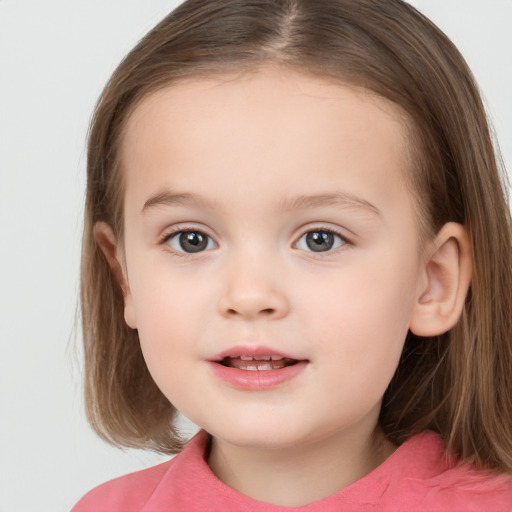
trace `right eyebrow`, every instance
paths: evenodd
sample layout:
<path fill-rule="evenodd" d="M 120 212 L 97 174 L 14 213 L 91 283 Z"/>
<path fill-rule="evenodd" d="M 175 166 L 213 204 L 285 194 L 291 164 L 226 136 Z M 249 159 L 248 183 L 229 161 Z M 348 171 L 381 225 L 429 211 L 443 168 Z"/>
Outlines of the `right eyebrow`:
<path fill-rule="evenodd" d="M 140 213 L 144 214 L 153 209 L 162 206 L 173 206 L 177 205 L 186 206 L 197 206 L 215 209 L 215 204 L 210 200 L 194 194 L 186 193 L 174 193 L 167 190 L 156 193 L 148 198 L 144 205 Z"/>

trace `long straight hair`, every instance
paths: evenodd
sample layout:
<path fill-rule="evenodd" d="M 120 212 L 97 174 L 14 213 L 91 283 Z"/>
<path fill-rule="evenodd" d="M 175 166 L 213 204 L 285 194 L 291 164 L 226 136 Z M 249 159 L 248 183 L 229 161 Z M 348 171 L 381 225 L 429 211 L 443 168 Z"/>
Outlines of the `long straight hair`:
<path fill-rule="evenodd" d="M 465 225 L 471 237 L 474 262 L 473 279 L 460 322 L 450 331 L 434 338 L 419 338 L 409 333 L 398 368 L 384 398 L 379 422 L 390 440 L 399 444 L 414 434 L 429 429 L 440 433 L 448 450 L 465 460 L 503 471 L 512 471 L 512 341 L 512 252 L 510 215 L 482 101 L 469 67 L 449 39 L 425 17 L 402 0 L 187 0 L 148 33 L 120 64 L 100 96 L 91 125 L 88 150 L 88 170 L 81 278 L 81 295 L 86 377 L 85 382 L 86 407 L 91 424 L 101 436 L 116 445 L 142 447 L 173 454 L 183 446 L 173 423 L 175 410 L 153 382 L 144 363 L 137 336 L 124 322 L 122 293 L 93 235 L 95 222 L 107 222 L 121 240 L 123 233 L 123 175 L 119 160 L 119 147 L 127 120 L 141 100 L 157 90 L 187 78 L 200 78 L 211 74 L 252 70 L 271 63 L 342 83 L 365 88 L 397 104 L 408 114 L 410 124 L 409 143 L 414 162 L 410 171 L 411 189 L 416 199 L 423 237 L 432 237 L 443 224 L 453 221 Z"/>

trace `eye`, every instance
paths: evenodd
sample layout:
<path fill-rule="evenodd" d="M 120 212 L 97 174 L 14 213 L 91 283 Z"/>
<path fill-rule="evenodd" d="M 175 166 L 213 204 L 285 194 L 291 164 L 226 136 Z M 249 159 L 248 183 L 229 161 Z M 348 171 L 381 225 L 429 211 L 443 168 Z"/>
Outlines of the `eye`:
<path fill-rule="evenodd" d="M 339 235 L 327 230 L 313 230 L 315 231 L 310 231 L 301 236 L 296 245 L 299 249 L 316 252 L 326 252 L 337 248 L 345 244 L 347 242 Z"/>
<path fill-rule="evenodd" d="M 214 241 L 206 234 L 200 231 L 188 230 L 190 231 L 180 231 L 173 234 L 167 238 L 167 244 L 173 249 L 178 252 L 191 253 L 196 253 L 212 249 L 217 247 Z"/>

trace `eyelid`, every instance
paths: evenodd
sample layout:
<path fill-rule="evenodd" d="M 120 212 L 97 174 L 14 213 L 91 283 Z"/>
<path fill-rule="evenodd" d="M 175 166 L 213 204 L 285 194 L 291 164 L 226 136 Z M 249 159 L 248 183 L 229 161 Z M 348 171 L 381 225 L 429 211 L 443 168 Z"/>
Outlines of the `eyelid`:
<path fill-rule="evenodd" d="M 162 241 L 170 237 L 179 232 L 195 231 L 203 233 L 211 237 L 211 238 L 215 238 L 218 236 L 209 227 L 199 222 L 187 221 L 183 221 L 175 224 L 169 225 L 161 230 L 161 234 L 159 236 L 159 240 Z"/>

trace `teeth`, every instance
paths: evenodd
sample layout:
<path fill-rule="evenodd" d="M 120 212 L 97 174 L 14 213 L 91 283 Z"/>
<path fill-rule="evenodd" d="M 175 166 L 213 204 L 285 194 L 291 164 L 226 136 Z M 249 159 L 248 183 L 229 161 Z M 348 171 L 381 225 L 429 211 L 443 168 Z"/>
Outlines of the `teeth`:
<path fill-rule="evenodd" d="M 269 363 L 265 363 L 263 364 L 253 365 L 249 365 L 244 368 L 246 370 L 253 371 L 257 371 L 274 370 L 273 366 Z"/>
<path fill-rule="evenodd" d="M 244 355 L 234 355 L 225 357 L 222 361 L 218 361 L 224 366 L 241 370 L 254 371 L 261 371 L 278 370 L 297 363 L 298 361 L 277 355 L 248 356 Z"/>
<path fill-rule="evenodd" d="M 251 361 L 253 360 L 258 361 L 262 361 L 279 360 L 283 358 L 279 356 L 271 356 L 267 355 L 265 356 L 253 356 L 255 357 L 247 356 L 239 356 L 239 359 L 243 361 Z"/>

